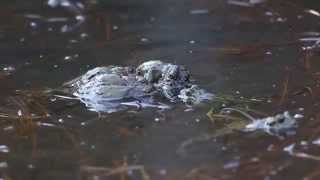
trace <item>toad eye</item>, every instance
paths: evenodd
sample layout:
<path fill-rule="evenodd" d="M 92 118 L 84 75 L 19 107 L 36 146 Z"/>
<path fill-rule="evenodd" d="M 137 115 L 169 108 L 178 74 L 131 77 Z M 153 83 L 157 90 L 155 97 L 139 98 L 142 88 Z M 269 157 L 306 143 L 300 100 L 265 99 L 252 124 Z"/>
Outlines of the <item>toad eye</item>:
<path fill-rule="evenodd" d="M 141 76 L 142 75 L 142 71 L 138 71 L 136 72 L 138 76 Z"/>
<path fill-rule="evenodd" d="M 174 79 L 174 75 L 170 74 L 169 77 L 170 79 Z"/>
<path fill-rule="evenodd" d="M 90 80 L 96 76 L 100 75 L 101 74 L 103 73 L 97 72 L 96 74 L 92 74 L 92 75 L 88 77 L 88 80 Z"/>
<path fill-rule="evenodd" d="M 188 73 L 185 77 L 185 81 L 189 81 L 190 79 L 190 75 Z"/>
<path fill-rule="evenodd" d="M 282 118 L 278 120 L 279 123 L 283 123 L 285 120 L 285 118 Z"/>
<path fill-rule="evenodd" d="M 272 126 L 273 126 L 277 123 L 274 121 L 267 123 L 267 125 Z"/>
<path fill-rule="evenodd" d="M 90 75 L 92 76 L 88 77 L 88 80 L 90 80 L 96 75 Z"/>

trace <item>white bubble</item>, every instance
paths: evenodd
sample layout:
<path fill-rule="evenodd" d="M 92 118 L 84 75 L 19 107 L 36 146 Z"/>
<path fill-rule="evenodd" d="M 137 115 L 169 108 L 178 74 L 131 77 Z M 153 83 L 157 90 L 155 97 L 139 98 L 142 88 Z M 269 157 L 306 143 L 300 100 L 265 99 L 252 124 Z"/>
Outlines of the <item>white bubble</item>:
<path fill-rule="evenodd" d="M 5 153 L 9 153 L 10 150 L 9 150 L 8 146 L 4 145 L 0 145 L 0 152 Z"/>
<path fill-rule="evenodd" d="M 33 22 L 30 22 L 30 26 L 34 28 L 37 27 L 37 23 Z"/>
<path fill-rule="evenodd" d="M 8 163 L 6 162 L 0 162 L 0 168 L 7 168 L 8 167 Z"/>
<path fill-rule="evenodd" d="M 70 60 L 71 58 L 71 56 L 66 56 L 65 55 L 64 60 Z"/>
<path fill-rule="evenodd" d="M 143 42 L 148 42 L 151 41 L 147 38 L 141 38 L 140 41 Z"/>

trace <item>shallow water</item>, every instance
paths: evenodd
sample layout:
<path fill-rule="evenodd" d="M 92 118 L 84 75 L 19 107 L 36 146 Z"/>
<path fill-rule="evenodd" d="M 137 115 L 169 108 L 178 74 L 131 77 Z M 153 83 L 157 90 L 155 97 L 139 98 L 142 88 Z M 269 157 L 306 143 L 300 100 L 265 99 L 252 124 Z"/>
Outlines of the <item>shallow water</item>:
<path fill-rule="evenodd" d="M 157 59 L 186 66 L 191 72 L 198 85 L 214 94 L 261 98 L 265 100 L 250 107 L 270 115 L 285 110 L 304 115 L 295 135 L 283 138 L 272 136 L 262 132 L 246 133 L 235 131 L 210 140 L 188 146 L 187 155 L 177 154 L 177 148 L 186 140 L 206 133 L 213 134 L 221 129 L 221 124 L 213 124 L 205 114 L 212 108 L 212 102 L 197 106 L 191 111 L 185 111 L 186 107 L 181 104 L 174 105 L 174 109 L 162 111 L 149 108 L 141 110 L 134 109 L 110 114 L 99 114 L 89 111 L 79 102 L 56 99 L 44 100 L 45 110 L 50 116 L 37 119 L 38 126 L 22 125 L 14 119 L 2 118 L 0 130 L 0 160 L 0 174 L 2 179 L 69 179 L 143 179 L 138 171 L 127 171 L 110 176 L 92 171 L 88 166 L 114 168 L 129 165 L 142 165 L 152 180 L 163 179 L 167 180 L 186 179 L 208 180 L 217 179 L 319 179 L 320 147 L 314 141 L 320 138 L 319 99 L 319 54 L 318 47 L 308 51 L 301 50 L 310 43 L 302 43 L 298 40 L 308 35 L 319 36 L 319 16 L 315 13 L 310 13 L 309 8 L 320 9 L 320 4 L 313 1 L 272 1 L 252 7 L 233 6 L 222 0 L 144 1 L 135 2 L 127 1 L 108 1 L 100 0 L 96 5 L 88 1 L 82 15 L 87 20 L 69 32 L 61 32 L 61 28 L 66 24 L 71 27 L 77 23 L 74 17 L 80 15 L 70 9 L 61 7 L 51 8 L 45 5 L 45 1 L 31 0 L 27 1 L 1 1 L 0 10 L 0 79 L 1 113 L 18 115 L 20 109 L 25 113 L 40 113 L 39 106 L 33 104 L 30 109 L 24 109 L 17 99 L 16 90 L 35 91 L 58 87 L 63 83 L 97 66 L 118 65 L 137 65 L 144 61 Z M 280 100 L 285 82 L 288 77 L 288 97 Z M 295 143 L 294 153 L 288 153 L 283 149 Z"/>

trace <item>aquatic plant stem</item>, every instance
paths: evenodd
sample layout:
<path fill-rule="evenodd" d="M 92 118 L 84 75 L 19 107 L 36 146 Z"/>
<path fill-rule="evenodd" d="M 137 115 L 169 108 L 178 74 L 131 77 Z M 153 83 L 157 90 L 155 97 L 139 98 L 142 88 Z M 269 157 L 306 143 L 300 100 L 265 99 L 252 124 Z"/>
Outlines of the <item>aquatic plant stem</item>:
<path fill-rule="evenodd" d="M 247 118 L 252 121 L 255 121 L 257 119 L 247 113 L 243 111 L 233 108 L 224 108 L 219 112 L 228 111 L 234 111 L 239 113 Z"/>

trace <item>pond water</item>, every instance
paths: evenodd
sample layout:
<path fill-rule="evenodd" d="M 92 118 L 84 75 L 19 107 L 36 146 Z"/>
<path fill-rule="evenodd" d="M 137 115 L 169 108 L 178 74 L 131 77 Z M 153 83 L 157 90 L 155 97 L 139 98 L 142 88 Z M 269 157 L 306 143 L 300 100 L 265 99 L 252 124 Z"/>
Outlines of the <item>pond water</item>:
<path fill-rule="evenodd" d="M 157 1 L 145 0 L 137 1 L 95 0 L 81 1 L 84 7 L 60 6 L 50 7 L 45 0 L 13 1 L 2 0 L 0 4 L 0 106 L 1 123 L 0 128 L 0 178 L 5 180 L 16 179 L 49 180 L 92 179 L 173 180 L 260 179 L 319 179 L 320 160 L 319 61 L 320 55 L 315 41 L 301 42 L 302 38 L 320 38 L 319 24 L 320 20 L 320 3 L 313 1 L 270 0 L 252 5 L 241 1 L 207 0 Z M 299 120 L 295 135 L 283 137 L 272 136 L 263 132 L 248 132 L 234 131 L 190 145 L 185 156 L 176 152 L 184 141 L 205 134 L 215 134 L 229 121 L 214 123 L 206 114 L 213 106 L 215 102 L 208 102 L 196 106 L 190 111 L 182 104 L 174 104 L 172 109 L 164 111 L 150 108 L 140 110 L 134 109 L 108 114 L 89 111 L 83 104 L 73 100 L 64 100 L 52 97 L 48 99 L 36 94 L 46 89 L 55 88 L 95 67 L 113 65 L 134 66 L 153 59 L 183 65 L 189 70 L 196 81 L 201 87 L 215 94 L 238 97 L 263 99 L 262 102 L 247 105 L 252 109 L 271 115 L 287 110 L 293 113 L 303 114 L 304 118 Z M 75 4 L 80 1 L 70 1 Z"/>

